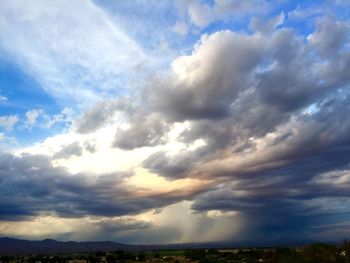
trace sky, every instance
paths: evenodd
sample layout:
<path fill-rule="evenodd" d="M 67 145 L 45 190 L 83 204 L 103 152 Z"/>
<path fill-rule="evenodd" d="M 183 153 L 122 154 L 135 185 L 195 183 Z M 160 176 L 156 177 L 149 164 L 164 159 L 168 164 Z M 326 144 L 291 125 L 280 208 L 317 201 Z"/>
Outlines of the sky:
<path fill-rule="evenodd" d="M 203 242 L 229 242 L 237 244 L 269 243 L 278 240 L 304 240 L 339 241 L 350 236 L 350 89 L 350 0 L 301 1 L 289 0 L 176 0 L 172 1 L 44 0 L 0 0 L 0 235 L 33 240 L 51 238 L 59 240 L 109 240 L 133 244 L 153 244 Z"/>

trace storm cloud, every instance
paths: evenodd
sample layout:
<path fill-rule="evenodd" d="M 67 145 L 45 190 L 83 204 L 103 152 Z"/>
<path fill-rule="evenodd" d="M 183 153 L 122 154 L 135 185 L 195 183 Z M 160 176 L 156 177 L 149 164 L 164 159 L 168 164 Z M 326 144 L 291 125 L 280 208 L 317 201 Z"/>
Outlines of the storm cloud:
<path fill-rule="evenodd" d="M 350 141 L 349 137 L 350 127 L 347 115 L 350 103 L 348 74 L 350 58 L 350 52 L 348 48 L 349 28 L 347 23 L 320 17 L 314 32 L 306 40 L 291 29 L 281 28 L 268 35 L 257 33 L 252 35 L 224 31 L 201 37 L 192 54 L 178 58 L 173 62 L 171 72 L 154 80 L 152 88 L 146 88 L 147 93 L 145 108 L 162 116 L 158 121 L 168 125 L 187 122 L 188 126 L 178 135 L 178 140 L 189 146 L 196 140 L 201 140 L 205 143 L 195 150 L 182 152 L 170 156 L 161 151 L 149 156 L 143 163 L 143 167 L 162 176 L 175 179 L 179 177 L 204 177 L 218 180 L 218 189 L 196 196 L 192 208 L 197 211 L 220 210 L 241 212 L 249 218 L 255 218 L 260 223 L 252 223 L 252 233 L 271 234 L 271 238 L 281 238 L 292 233 L 309 233 L 315 227 L 329 221 L 342 223 L 350 213 L 348 209 L 327 209 L 327 204 L 337 203 L 349 197 L 346 187 L 348 183 Z M 320 180 L 326 175 L 338 170 L 343 172 L 342 179 L 336 184 Z M 229 189 L 220 186 L 223 181 L 235 186 Z M 131 140 L 124 135 L 125 140 Z"/>
<path fill-rule="evenodd" d="M 83 217 L 87 215 L 96 216 L 118 216 L 135 214 L 155 208 L 161 207 L 178 201 L 183 199 L 184 195 L 176 196 L 164 196 L 161 194 L 153 194 L 146 195 L 137 193 L 137 189 L 126 184 L 125 181 L 131 174 L 103 174 L 99 175 L 87 174 L 72 174 L 62 167 L 53 167 L 50 160 L 47 156 L 39 155 L 28 155 L 16 156 L 9 154 L 0 154 L 0 160 L 1 168 L 0 175 L 1 191 L 2 201 L 0 205 L 1 217 L 2 220 L 20 220 L 40 215 L 50 214 L 62 217 L 77 218 Z M 189 193 L 188 198 L 193 194 Z"/>

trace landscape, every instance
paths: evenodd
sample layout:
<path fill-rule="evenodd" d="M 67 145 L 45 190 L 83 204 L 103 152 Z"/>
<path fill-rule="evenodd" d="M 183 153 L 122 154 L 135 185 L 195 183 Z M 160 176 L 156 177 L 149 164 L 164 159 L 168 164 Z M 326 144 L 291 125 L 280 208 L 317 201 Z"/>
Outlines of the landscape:
<path fill-rule="evenodd" d="M 0 263 L 31 263 L 208 262 L 286 262 L 315 263 L 350 262 L 350 0 L 345 0 L 0 0 Z"/>
<path fill-rule="evenodd" d="M 315 263 L 345 263 L 350 262 L 350 241 L 344 240 L 342 244 L 337 245 L 333 244 L 315 243 L 311 244 L 287 247 L 240 247 L 234 248 L 227 244 L 196 244 L 146 245 L 128 245 L 112 242 L 61 242 L 50 239 L 39 241 L 32 241 L 7 238 L 0 238 L 0 261 L 3 263 L 9 263 L 13 262 L 20 263 L 103 263 L 130 262 L 154 262 L 158 263 L 165 262 L 171 263 L 190 262 L 208 263 L 245 262 L 260 262 L 283 263 L 295 262 L 298 263 L 308 262 Z"/>

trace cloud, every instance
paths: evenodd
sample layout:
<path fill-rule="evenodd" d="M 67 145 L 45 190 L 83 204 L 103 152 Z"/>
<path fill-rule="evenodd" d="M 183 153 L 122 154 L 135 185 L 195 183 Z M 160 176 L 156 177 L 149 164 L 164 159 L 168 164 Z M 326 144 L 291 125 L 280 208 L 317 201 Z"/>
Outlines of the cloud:
<path fill-rule="evenodd" d="M 245 16 L 250 14 L 254 14 L 265 13 L 270 9 L 270 5 L 268 1 L 260 0 L 250 0 L 246 1 L 242 0 L 216 0 L 215 3 L 215 10 L 219 17 L 236 16 Z"/>
<path fill-rule="evenodd" d="M 53 154 L 51 158 L 55 160 L 56 159 L 69 159 L 71 156 L 80 157 L 84 154 L 84 151 L 88 152 L 92 154 L 96 152 L 98 147 L 96 144 L 97 144 L 95 140 L 86 140 L 83 144 L 78 141 L 75 141 L 71 143 L 61 146 L 61 148 Z"/>
<path fill-rule="evenodd" d="M 11 131 L 16 123 L 18 123 L 19 119 L 17 116 L 13 115 L 10 115 L 6 116 L 0 116 L 0 127 L 6 128 L 4 129 L 7 131 Z"/>
<path fill-rule="evenodd" d="M 342 223 L 349 213 L 349 209 L 335 206 L 331 203 L 336 203 L 348 198 L 349 193 L 345 190 L 349 184 L 348 171 L 350 162 L 348 155 L 350 148 L 347 134 L 350 128 L 343 113 L 347 112 L 348 98 L 343 101 L 334 101 L 323 108 L 312 116 L 304 117 L 296 122 L 289 123 L 263 139 L 252 149 L 245 153 L 239 152 L 242 158 L 241 163 L 229 152 L 224 156 L 217 156 L 218 160 L 202 168 L 197 174 L 202 174 L 209 169 L 209 176 L 226 176 L 234 179 L 227 179 L 230 185 L 223 184 L 220 188 L 198 195 L 193 205 L 193 210 L 204 211 L 215 209 L 240 212 L 248 219 L 255 218 L 252 222 L 246 223 L 252 227 L 243 234 L 251 241 L 262 235 L 265 240 L 282 238 L 286 236 L 297 239 L 301 233 L 309 237 L 315 236 L 319 234 L 314 228 L 324 222 L 333 222 Z M 259 153 L 260 146 L 263 150 Z M 228 161 L 223 161 L 226 157 Z"/>
<path fill-rule="evenodd" d="M 313 18 L 318 17 L 323 15 L 326 9 L 325 8 L 321 8 L 318 6 L 304 6 L 298 5 L 296 8 L 288 13 L 288 18 L 294 20 L 304 20 Z"/>
<path fill-rule="evenodd" d="M 335 21 L 329 18 L 322 18 L 317 21 L 317 30 L 313 34 L 309 35 L 308 39 L 316 48 L 322 55 L 328 56 L 332 56 L 337 53 L 338 50 L 342 49 L 342 47 L 348 43 L 349 37 L 349 25 L 343 22 Z"/>
<path fill-rule="evenodd" d="M 25 123 L 24 125 L 29 129 L 33 127 L 36 124 L 37 120 L 38 117 L 43 114 L 43 112 L 42 110 L 34 109 L 33 110 L 27 111 L 25 114 L 26 118 Z"/>
<path fill-rule="evenodd" d="M 130 150 L 136 148 L 148 146 L 155 146 L 160 144 L 165 141 L 164 136 L 165 132 L 167 129 L 166 123 L 162 120 L 160 115 L 156 114 L 152 114 L 147 116 L 138 116 L 131 121 L 131 125 L 126 130 L 119 129 L 116 133 L 115 139 L 112 146 L 127 150 Z"/>
<path fill-rule="evenodd" d="M 211 8 L 207 5 L 198 3 L 199 2 L 195 1 L 193 3 L 189 5 L 188 13 L 190 18 L 190 21 L 196 26 L 200 28 L 204 27 L 211 23 L 214 19 L 214 15 Z"/>
<path fill-rule="evenodd" d="M 96 152 L 97 148 L 96 141 L 94 140 L 89 141 L 85 142 L 84 146 L 85 150 L 91 153 L 92 153 Z"/>
<path fill-rule="evenodd" d="M 229 104 L 242 90 L 248 86 L 251 79 L 250 73 L 258 64 L 264 47 L 263 40 L 256 36 L 249 36 L 237 34 L 229 31 L 221 31 L 208 36 L 204 35 L 194 51 L 192 55 L 179 57 L 172 64 L 172 74 L 168 79 L 158 80 L 158 84 L 154 86 L 152 93 L 149 97 L 149 104 L 161 111 L 167 112 L 169 118 L 176 120 L 195 119 L 200 119 L 207 118 L 211 119 L 226 118 L 230 113 Z M 226 56 L 229 51 L 231 56 Z M 211 64 L 206 62 L 211 60 Z"/>
<path fill-rule="evenodd" d="M 38 216 L 32 221 L 25 221 L 27 220 L 13 222 L 9 221 L 2 221 L 0 228 L 1 233 L 8 236 L 36 239 L 53 238 L 60 240 L 74 240 L 78 241 L 93 240 L 98 240 L 102 241 L 118 239 L 126 233 L 124 232 L 142 230 L 151 226 L 150 222 L 138 220 L 132 217 L 115 217 L 111 218 L 99 217 L 85 217 L 77 219 L 75 218 L 61 218 L 45 215 L 47 216 Z"/>
<path fill-rule="evenodd" d="M 342 61 L 330 59 L 320 65 L 319 58 L 313 52 L 313 43 L 307 42 L 291 30 L 283 28 L 276 30 L 270 35 L 237 33 L 228 31 L 217 32 L 203 37 L 196 45 L 192 54 L 175 59 L 168 75 L 155 78 L 151 85 L 145 88 L 146 99 L 141 103 L 142 110 L 129 119 L 132 128 L 117 132 L 117 142 L 113 145 L 124 149 L 167 144 L 167 137 L 173 123 L 187 121 L 190 125 L 178 135 L 177 141 L 189 145 L 197 140 L 202 140 L 205 144 L 195 151 L 190 152 L 186 150 L 179 153 L 175 159 L 167 157 L 166 152 L 159 152 L 147 158 L 143 164 L 145 167 L 166 177 L 202 174 L 209 174 L 216 170 L 213 176 L 220 175 L 220 169 L 225 174 L 242 173 L 241 169 L 248 171 L 256 171 L 276 168 L 295 161 L 302 145 L 319 145 L 302 153 L 301 158 L 310 156 L 338 141 L 326 142 L 326 136 L 321 143 L 316 141 L 317 135 L 329 127 L 335 127 L 344 120 L 338 122 L 337 117 L 344 118 L 338 112 L 335 116 L 327 105 L 335 103 L 332 107 L 340 106 L 342 112 L 345 108 L 341 93 L 336 92 L 349 81 L 341 69 L 336 77 L 330 64 L 342 64 L 345 69 L 348 62 L 348 55 L 339 45 L 337 51 Z M 306 116 L 305 110 L 313 105 L 320 111 Z M 343 135 L 339 134 L 338 140 L 342 141 Z M 153 116 L 151 123 L 149 116 Z"/>
<path fill-rule="evenodd" d="M 188 27 L 186 23 L 184 22 L 179 22 L 179 21 L 172 27 L 173 31 L 179 34 L 184 36 L 187 35 L 188 31 Z"/>
<path fill-rule="evenodd" d="M 24 115 L 20 120 L 23 124 L 19 128 L 31 130 L 33 128 L 49 129 L 58 124 L 64 124 L 64 126 L 68 128 L 71 124 L 74 118 L 74 111 L 70 108 L 64 107 L 60 113 L 54 114 L 52 115 L 47 112 L 43 109 L 33 109 L 26 111 Z"/>
<path fill-rule="evenodd" d="M 80 142 L 72 142 L 74 143 L 65 146 L 58 152 L 54 154 L 52 158 L 55 159 L 66 159 L 72 156 L 73 155 L 77 156 L 81 156 L 82 154 L 82 148 L 79 143 Z"/>
<path fill-rule="evenodd" d="M 172 195 L 168 191 L 156 193 L 152 191 L 145 191 L 141 188 L 128 182 L 132 172 L 104 174 L 94 174 L 88 173 L 72 174 L 62 167 L 53 165 L 47 156 L 26 154 L 16 156 L 9 154 L 0 154 L 0 164 L 2 168 L 0 181 L 2 186 L 0 190 L 3 200 L 0 206 L 0 219 L 5 221 L 31 219 L 37 216 L 50 215 L 65 218 L 80 218 L 88 215 L 93 216 L 111 217 L 138 214 L 152 209 L 161 207 L 189 198 L 204 187 L 192 190 L 189 186 L 187 190 L 171 188 Z M 13 193 L 20 193 L 14 197 Z"/>
<path fill-rule="evenodd" d="M 122 110 L 124 105 L 122 100 L 114 101 L 106 100 L 95 104 L 92 108 L 87 111 L 78 119 L 76 121 L 74 125 L 77 132 L 83 134 L 89 133 L 97 130 L 102 127 L 107 126 L 108 122 L 112 122 L 114 117 L 118 110 Z"/>
<path fill-rule="evenodd" d="M 216 0 L 213 4 L 209 5 L 199 0 L 193 1 L 177 1 L 178 19 L 174 26 L 175 32 L 184 35 L 188 32 L 193 32 L 198 33 L 198 29 L 201 30 L 213 23 L 219 21 L 229 21 L 247 17 L 249 15 L 265 14 L 272 8 L 268 1 L 260 0 L 248 0 L 244 1 L 240 0 Z M 192 26 L 191 30 L 187 29 Z"/>
<path fill-rule="evenodd" d="M 43 114 L 43 118 L 45 119 L 44 125 L 46 128 L 50 128 L 54 125 L 58 123 L 63 123 L 67 125 L 68 126 L 70 126 L 74 118 L 74 111 L 70 108 L 66 107 L 65 106 L 61 112 L 61 113 L 53 115 L 46 114 Z"/>
<path fill-rule="evenodd" d="M 1 10 L 0 29 L 3 36 L 0 43 L 2 50 L 25 72 L 33 77 L 47 93 L 60 101 L 74 105 L 86 106 L 98 100 L 106 94 L 115 94 L 122 90 L 126 82 L 126 75 L 132 72 L 132 68 L 147 57 L 140 47 L 120 28 L 112 22 L 107 14 L 92 2 L 87 0 L 76 1 L 73 5 L 70 1 L 61 1 L 54 4 L 49 4 L 45 1 L 38 0 L 29 5 L 17 1 L 5 2 Z M 70 26 L 75 23 L 75 27 Z"/>
<path fill-rule="evenodd" d="M 316 228 L 324 222 L 342 223 L 350 211 L 345 208 L 327 208 L 349 197 L 347 190 L 349 162 L 349 127 L 346 114 L 349 110 L 349 79 L 344 70 L 349 68 L 349 53 L 346 47 L 349 30 L 345 22 L 336 22 L 326 18 L 320 20 L 314 32 L 307 39 L 290 29 L 274 27 L 282 21 L 279 16 L 263 35 L 258 28 L 256 33 L 250 34 L 223 31 L 203 36 L 195 46 L 192 54 L 175 59 L 168 75 L 158 76 L 146 90 L 147 99 L 143 101 L 143 115 L 156 114 L 159 124 L 164 123 L 170 129 L 156 134 L 168 137 L 174 123 L 188 123 L 187 127 L 177 135 L 178 142 L 188 146 L 197 140 L 203 140 L 203 144 L 195 150 L 181 148 L 175 155 L 168 150 L 157 151 L 144 160 L 142 166 L 152 172 L 169 179 L 186 178 L 202 178 L 215 180 L 216 184 L 194 196 L 193 209 L 200 212 L 213 211 L 240 213 L 248 226 L 237 238 L 250 241 L 260 238 L 273 240 L 287 236 L 297 238 L 302 234 L 309 237 L 317 236 Z M 145 136 L 133 133 L 132 140 L 125 134 L 119 139 L 132 142 L 136 137 L 145 142 Z M 322 36 L 335 33 L 334 38 L 330 43 L 322 42 Z M 168 145 L 166 140 L 149 146 Z M 141 148 L 146 144 L 133 144 Z"/>
<path fill-rule="evenodd" d="M 269 34 L 273 32 L 276 28 L 284 23 L 285 17 L 284 13 L 282 12 L 281 14 L 275 17 L 274 17 L 267 21 L 257 18 L 253 18 L 250 23 L 251 28 L 256 32 L 260 32 L 264 34 Z"/>
<path fill-rule="evenodd" d="M 8 98 L 6 96 L 0 95 L 0 102 L 4 102 L 8 101 Z"/>
<path fill-rule="evenodd" d="M 167 154 L 164 150 L 153 154 L 148 157 L 143 163 L 143 167 L 159 175 L 173 179 L 178 178 L 185 177 L 187 176 L 186 172 L 188 172 L 193 164 L 194 160 L 194 156 L 189 153 L 185 152 L 181 152 L 174 156 L 167 156 Z"/>
<path fill-rule="evenodd" d="M 40 239 L 49 237 L 61 240 L 75 240 L 79 241 L 92 240 L 115 240 L 118 242 L 136 244 L 146 244 L 188 242 L 207 242 L 220 241 L 224 238 L 227 238 L 238 232 L 243 223 L 239 215 L 235 214 L 214 217 L 208 216 L 204 213 L 192 213 L 189 209 L 191 202 L 185 201 L 179 203 L 167 206 L 159 213 L 155 214 L 148 212 L 136 216 L 106 217 L 96 216 L 92 217 L 72 218 L 59 218 L 55 216 L 46 215 L 35 217 L 35 220 L 29 221 L 24 220 L 15 222 L 7 221 L 2 221 L 0 228 L 0 232 L 5 235 L 25 238 Z M 152 239 L 148 237 L 154 235 Z"/>
<path fill-rule="evenodd" d="M 146 238 L 154 232 L 159 233 L 154 239 L 159 243 L 171 243 L 210 242 L 229 240 L 233 236 L 239 233 L 240 229 L 244 227 L 244 223 L 239 214 L 235 214 L 213 217 L 209 216 L 205 213 L 193 213 L 190 208 L 192 202 L 188 201 L 185 201 L 165 207 L 160 213 L 151 215 L 150 218 L 153 222 L 153 226 L 138 233 L 138 236 L 132 237 L 141 243 L 149 243 Z"/>

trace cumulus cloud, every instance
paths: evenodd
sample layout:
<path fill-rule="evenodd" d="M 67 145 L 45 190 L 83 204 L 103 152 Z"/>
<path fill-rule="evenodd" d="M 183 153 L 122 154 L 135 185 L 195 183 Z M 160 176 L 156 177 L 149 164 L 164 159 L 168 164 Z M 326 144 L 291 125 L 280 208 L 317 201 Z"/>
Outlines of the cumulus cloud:
<path fill-rule="evenodd" d="M 349 79 L 344 70 L 349 69 L 348 28 L 346 22 L 337 22 L 326 18 L 320 19 L 313 34 L 306 38 L 298 35 L 292 29 L 276 28 L 283 20 L 282 15 L 277 17 L 265 28 L 255 28 L 256 33 L 250 34 L 223 31 L 203 36 L 196 45 L 192 54 L 175 59 L 168 75 L 156 78 L 150 88 L 146 86 L 147 96 L 142 109 L 149 114 L 157 114 L 158 124 L 165 123 L 170 129 L 154 134 L 169 134 L 173 123 L 188 123 L 187 127 L 178 134 L 177 140 L 187 146 L 199 139 L 204 142 L 199 149 L 179 151 L 177 155 L 158 150 L 143 161 L 142 166 L 152 172 L 171 179 L 182 177 L 198 177 L 217 180 L 217 189 L 196 195 L 192 209 L 199 211 L 214 211 L 241 212 L 252 227 L 245 235 L 253 240 L 258 234 L 270 233 L 272 239 L 295 233 L 305 233 L 322 222 L 329 220 L 340 223 L 349 210 L 343 209 L 329 211 L 321 202 L 331 202 L 349 197 L 345 189 L 348 182 L 347 172 L 330 177 L 331 172 L 340 168 L 347 171 L 350 161 L 348 157 L 349 145 L 348 134 L 350 130 L 346 116 L 349 103 Z M 133 147 L 154 146 L 168 142 L 156 141 L 153 145 L 146 142 L 148 137 L 131 131 L 132 139 L 126 133 L 117 133 L 120 142 L 134 142 L 137 137 L 144 143 L 132 143 Z M 329 42 L 321 40 L 327 34 L 335 35 Z M 260 215 L 256 223 L 248 221 L 256 214 Z M 139 130 L 143 131 L 143 124 L 138 124 Z M 329 178 L 335 179 L 332 184 Z"/>
<path fill-rule="evenodd" d="M 204 1 L 197 0 L 193 1 L 177 1 L 177 6 L 179 18 L 173 28 L 175 32 L 183 35 L 187 34 L 189 27 L 193 26 L 192 31 L 197 32 L 213 23 L 219 21 L 237 20 L 239 18 L 244 18 L 249 15 L 265 14 L 271 9 L 269 2 L 262 0 L 216 0 L 211 5 L 204 3 Z"/>
<path fill-rule="evenodd" d="M 82 149 L 84 149 L 80 146 L 79 142 L 72 142 L 74 143 L 62 147 L 60 151 L 54 154 L 52 158 L 55 159 L 66 159 L 72 156 L 72 155 L 79 156 L 82 154 Z"/>
<path fill-rule="evenodd" d="M 227 31 L 222 31 L 209 36 L 203 36 L 200 42 L 194 51 L 192 55 L 179 57 L 172 64 L 172 76 L 164 80 L 160 80 L 158 85 L 154 87 L 153 95 L 149 96 L 149 104 L 158 110 L 167 113 L 169 118 L 176 120 L 197 119 L 209 118 L 214 119 L 226 118 L 230 113 L 230 104 L 242 90 L 249 86 L 249 82 L 252 81 L 250 73 L 258 64 L 264 47 L 263 40 L 256 36 L 252 36 L 242 35 Z M 231 55 L 227 56 L 228 51 Z"/>
<path fill-rule="evenodd" d="M 74 118 L 74 112 L 71 108 L 65 107 L 64 107 L 62 111 L 60 113 L 52 115 L 46 114 L 43 115 L 43 117 L 45 121 L 44 125 L 46 128 L 50 128 L 54 125 L 58 123 L 63 123 L 69 126 Z"/>
<path fill-rule="evenodd" d="M 190 19 L 191 22 L 196 26 L 200 28 L 206 26 L 214 20 L 214 15 L 211 8 L 207 5 L 198 3 L 197 1 L 193 1 L 193 2 L 189 7 L 188 12 Z"/>
<path fill-rule="evenodd" d="M 159 175 L 173 179 L 187 176 L 186 172 L 188 172 L 193 164 L 194 160 L 194 156 L 186 152 L 181 152 L 173 156 L 167 156 L 167 152 L 161 151 L 153 154 L 148 157 L 143 163 L 143 167 L 148 169 L 153 172 Z"/>
<path fill-rule="evenodd" d="M 338 50 L 342 48 L 344 45 L 348 43 L 349 37 L 349 29 L 350 25 L 343 22 L 335 21 L 329 18 L 323 18 L 319 19 L 317 23 L 317 30 L 307 38 L 316 48 L 322 55 L 328 56 L 332 56 L 336 54 Z"/>
<path fill-rule="evenodd" d="M 96 104 L 92 108 L 87 111 L 79 118 L 75 121 L 74 125 L 77 132 L 83 134 L 89 133 L 95 131 L 113 121 L 113 119 L 118 110 L 124 110 L 128 105 L 122 100 L 118 100 L 114 101 L 110 100 L 105 100 L 107 101 L 102 101 Z"/>
<path fill-rule="evenodd" d="M 166 123 L 162 120 L 160 115 L 156 114 L 152 114 L 147 116 L 139 116 L 138 114 L 136 118 L 132 119 L 130 127 L 124 130 L 120 129 L 116 132 L 115 140 L 114 141 L 113 146 L 123 149 L 130 150 L 136 148 L 147 146 L 155 146 L 160 144 L 165 141 L 164 136 L 167 129 Z"/>
<path fill-rule="evenodd" d="M 85 150 L 91 153 L 92 153 L 96 152 L 97 148 L 96 141 L 94 140 L 89 141 L 85 142 L 84 146 Z"/>
<path fill-rule="evenodd" d="M 143 163 L 146 167 L 154 171 L 168 170 L 169 173 L 187 171 L 186 164 L 198 161 L 205 163 L 203 170 L 215 163 L 214 167 L 220 171 L 220 165 L 226 168 L 225 160 L 233 166 L 242 167 L 248 170 L 255 165 L 255 170 L 277 167 L 293 161 L 296 155 L 306 156 L 314 154 L 319 150 L 328 148 L 325 128 L 335 127 L 345 120 L 340 113 L 334 115 L 332 107 L 340 107 L 339 112 L 344 112 L 346 105 L 346 93 L 338 93 L 338 89 L 343 87 L 349 80 L 343 71 L 349 60 L 349 53 L 338 44 L 336 52 L 342 57 L 336 61 L 331 58 L 320 64 L 319 59 L 313 52 L 314 44 L 296 35 L 292 30 L 282 28 L 277 30 L 271 35 L 254 34 L 250 35 L 224 31 L 202 37 L 191 55 L 179 57 L 173 62 L 171 71 L 168 76 L 157 78 L 151 88 L 146 88 L 148 93 L 143 105 L 142 117 L 131 119 L 132 126 L 124 132 L 117 132 L 115 147 L 132 148 L 146 146 L 154 146 L 164 142 L 164 135 L 169 131 L 160 127 L 176 122 L 190 121 L 189 127 L 182 132 L 178 139 L 185 144 L 189 144 L 196 140 L 203 140 L 206 144 L 195 152 L 179 154 L 181 161 L 167 161 L 166 154 L 158 153 L 150 157 Z M 334 76 L 334 69 L 328 65 L 335 63 L 342 64 L 342 69 Z M 307 116 L 304 111 L 312 105 L 320 111 Z M 300 154 L 300 150 L 306 143 L 315 149 L 309 149 Z M 344 135 L 339 134 L 336 140 L 328 143 L 340 143 Z M 322 142 L 316 142 L 318 132 L 323 134 Z M 155 116 L 152 120 L 144 115 Z M 319 23 L 316 33 L 323 25 Z"/>
<path fill-rule="evenodd" d="M 7 116 L 0 116 L 0 127 L 2 127 L 6 129 L 4 130 L 11 131 L 13 129 L 14 125 L 16 125 L 18 123 L 19 119 L 16 115 L 9 115 Z"/>
<path fill-rule="evenodd" d="M 25 123 L 25 127 L 27 127 L 29 129 L 35 125 L 37 121 L 37 119 L 43 112 L 42 110 L 32 109 L 34 110 L 27 111 L 25 114 L 26 118 Z"/>

